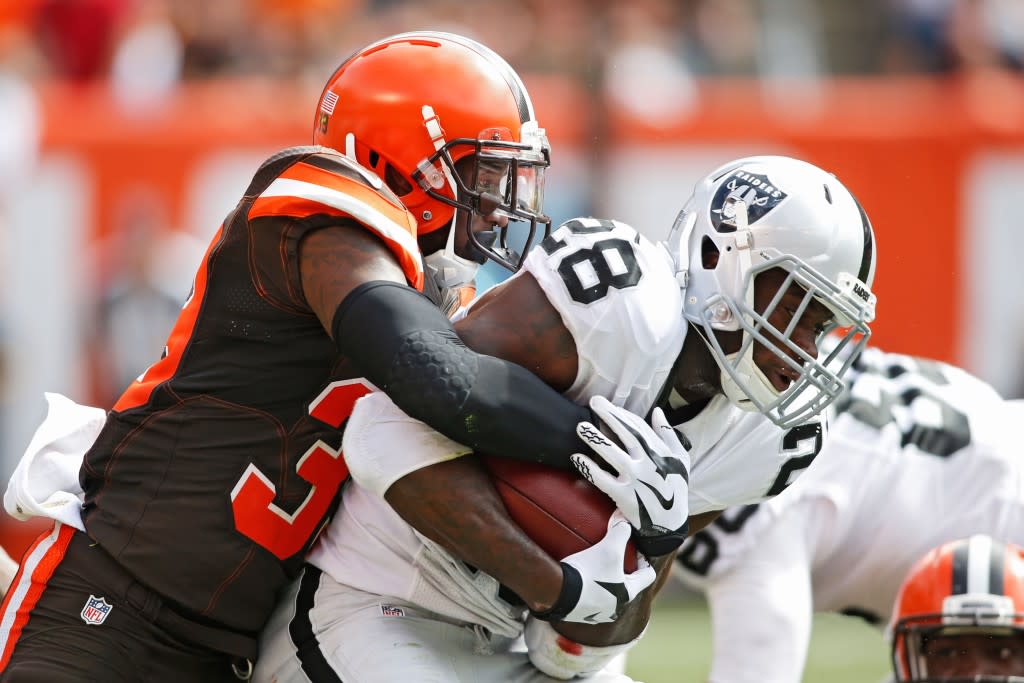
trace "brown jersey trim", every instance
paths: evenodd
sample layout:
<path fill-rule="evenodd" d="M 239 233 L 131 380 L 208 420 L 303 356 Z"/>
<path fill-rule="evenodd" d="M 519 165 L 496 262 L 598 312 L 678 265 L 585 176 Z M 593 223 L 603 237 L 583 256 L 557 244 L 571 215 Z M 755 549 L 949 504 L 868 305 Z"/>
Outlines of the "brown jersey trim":
<path fill-rule="evenodd" d="M 223 223 L 211 241 L 195 279 L 192 295 L 179 316 L 168 338 L 165 354 L 161 359 L 147 369 L 144 374 L 129 386 L 114 405 L 113 410 L 118 413 L 146 404 L 157 386 L 171 379 L 175 374 L 180 364 L 185 350 L 191 341 L 205 297 L 211 257 L 221 241 L 224 229 Z"/>

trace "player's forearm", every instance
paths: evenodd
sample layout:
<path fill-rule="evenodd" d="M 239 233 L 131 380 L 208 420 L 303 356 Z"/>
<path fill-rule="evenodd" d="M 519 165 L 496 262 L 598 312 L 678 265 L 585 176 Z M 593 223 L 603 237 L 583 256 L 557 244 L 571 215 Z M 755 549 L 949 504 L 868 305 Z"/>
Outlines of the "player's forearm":
<path fill-rule="evenodd" d="M 539 612 L 549 609 L 559 597 L 563 576 L 560 564 L 545 553 L 510 519 L 493 485 L 476 458 L 469 456 L 426 467 L 404 476 L 389 487 L 384 497 L 406 522 L 462 560 L 495 578 L 522 598 L 530 609 Z"/>
<path fill-rule="evenodd" d="M 567 400 L 526 369 L 514 363 L 476 352 L 465 345 L 439 309 L 412 289 L 390 282 L 374 282 L 358 286 L 337 309 L 332 328 L 337 347 L 369 381 L 384 390 L 403 411 L 452 439 L 479 452 L 540 462 L 567 470 L 570 456 L 585 449 L 575 431 L 577 423 L 590 418 L 590 411 Z"/>

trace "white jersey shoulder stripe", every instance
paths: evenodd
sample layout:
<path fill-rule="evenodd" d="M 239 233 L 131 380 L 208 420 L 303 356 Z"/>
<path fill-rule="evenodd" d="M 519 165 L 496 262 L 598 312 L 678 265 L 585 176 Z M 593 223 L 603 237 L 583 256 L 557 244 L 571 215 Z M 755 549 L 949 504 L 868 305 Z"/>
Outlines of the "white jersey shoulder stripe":
<path fill-rule="evenodd" d="M 315 202 L 341 210 L 380 233 L 385 238 L 401 245 L 405 250 L 414 255 L 419 253 L 418 243 L 409 231 L 373 207 L 345 193 L 313 183 L 304 181 L 284 178 L 277 178 L 262 192 L 261 197 L 297 197 Z"/>

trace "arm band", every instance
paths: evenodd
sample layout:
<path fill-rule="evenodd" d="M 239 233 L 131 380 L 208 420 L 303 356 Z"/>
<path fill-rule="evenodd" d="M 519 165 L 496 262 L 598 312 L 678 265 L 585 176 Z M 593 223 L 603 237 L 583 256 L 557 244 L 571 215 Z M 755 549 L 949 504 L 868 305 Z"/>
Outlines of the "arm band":
<path fill-rule="evenodd" d="M 591 419 L 589 409 L 574 404 L 519 365 L 474 352 L 463 344 L 449 321 L 429 299 L 408 286 L 388 281 L 374 281 L 357 286 L 336 309 L 332 326 L 335 343 L 342 354 L 352 361 L 365 378 L 388 394 L 403 411 L 454 440 L 482 453 L 543 463 L 565 469 L 570 468 L 569 455 L 588 451 L 575 432 L 577 422 Z"/>
<path fill-rule="evenodd" d="M 553 605 L 548 609 L 542 612 L 532 612 L 533 617 L 540 620 L 550 622 L 561 621 L 578 605 L 582 592 L 582 577 L 576 568 L 564 562 L 559 562 L 564 576 L 559 595 Z"/>

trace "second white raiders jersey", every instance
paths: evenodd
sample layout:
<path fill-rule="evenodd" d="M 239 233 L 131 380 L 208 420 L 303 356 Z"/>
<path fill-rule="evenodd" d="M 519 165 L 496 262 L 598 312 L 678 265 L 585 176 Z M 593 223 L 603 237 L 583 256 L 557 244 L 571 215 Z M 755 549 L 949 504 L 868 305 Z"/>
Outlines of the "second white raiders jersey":
<path fill-rule="evenodd" d="M 772 550 L 762 542 L 776 526 L 790 529 L 807 548 L 814 611 L 847 611 L 884 626 L 899 586 L 910 565 L 936 545 L 983 532 L 999 539 L 1024 545 L 1024 454 L 1020 447 L 1024 403 L 1003 401 L 990 386 L 957 368 L 937 362 L 868 349 L 855 362 L 847 378 L 849 388 L 831 409 L 829 438 L 811 470 L 782 495 L 763 504 L 729 508 L 718 520 L 686 541 L 679 554 L 676 574 L 692 587 L 706 589 L 738 568 L 756 552 L 758 572 L 771 573 Z M 816 518 L 802 521 L 789 518 L 802 515 Z"/>

